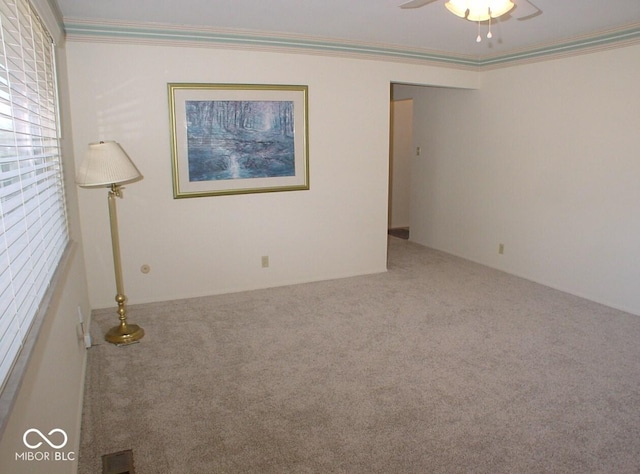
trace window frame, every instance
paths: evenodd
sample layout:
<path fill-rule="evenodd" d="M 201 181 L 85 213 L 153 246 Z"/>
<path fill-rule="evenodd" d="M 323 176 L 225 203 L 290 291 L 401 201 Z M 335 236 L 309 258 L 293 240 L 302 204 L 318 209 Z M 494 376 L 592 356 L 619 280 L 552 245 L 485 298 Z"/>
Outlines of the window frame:
<path fill-rule="evenodd" d="M 61 38 L 61 24 L 58 13 L 47 0 L 2 0 L 7 8 L 13 4 L 15 11 L 27 18 L 31 35 L 39 48 L 34 54 L 43 53 L 43 71 L 30 71 L 36 74 L 35 82 L 48 79 L 53 83 L 44 96 L 38 90 L 36 102 L 40 108 L 44 100 L 51 106 L 45 119 L 54 125 L 48 130 L 54 130 L 53 137 L 40 133 L 43 140 L 40 146 L 55 150 L 53 157 L 55 200 L 58 225 L 54 227 L 56 243 L 52 248 L 52 257 L 47 267 L 44 282 L 31 298 L 40 300 L 30 305 L 29 322 L 24 326 L 19 348 L 13 359 L 6 376 L 0 380 L 0 437 L 4 431 L 12 408 L 19 391 L 41 329 L 50 310 L 57 305 L 57 300 L 62 281 L 69 268 L 76 246 L 71 240 L 65 192 L 64 165 L 62 157 L 62 146 L 60 111 L 60 94 L 57 80 L 56 57 L 56 42 L 54 38 Z M 5 50 L 4 26 L 0 25 L 0 37 L 3 55 Z M 21 57 L 24 62 L 25 49 L 21 49 Z M 16 147 L 16 161 L 20 163 L 18 152 Z M 45 14 L 46 22 L 40 14 L 41 10 Z M 0 227 L 4 239 L 5 227 Z M 13 107 L 10 116 L 15 117 Z M 41 117 L 39 108 L 36 117 Z M 20 70 L 27 74 L 27 68 Z M 46 143 L 47 138 L 54 144 Z M 47 45 L 50 51 L 45 53 Z M 28 87 L 28 80 L 23 84 Z M 9 68 L 5 74 L 10 75 Z M 30 144 L 31 148 L 39 146 Z M 38 203 L 36 209 L 42 208 Z"/>

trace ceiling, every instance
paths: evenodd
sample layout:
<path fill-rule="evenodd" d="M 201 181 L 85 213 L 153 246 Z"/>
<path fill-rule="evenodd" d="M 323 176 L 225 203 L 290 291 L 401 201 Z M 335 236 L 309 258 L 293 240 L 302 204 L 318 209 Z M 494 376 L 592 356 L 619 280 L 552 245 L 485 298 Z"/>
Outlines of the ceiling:
<path fill-rule="evenodd" d="M 397 7 L 407 0 L 121 0 L 57 0 L 65 24 L 88 20 L 109 23 L 117 22 L 153 24 L 154 28 L 162 26 L 198 28 L 239 31 L 249 35 L 255 33 L 335 41 L 345 44 L 369 44 L 406 50 L 424 50 L 452 57 L 488 58 L 507 55 L 514 52 L 537 49 L 557 44 L 569 44 L 593 36 L 605 36 L 617 30 L 634 31 L 635 38 L 640 37 L 640 0 L 530 0 L 544 12 L 536 17 L 521 21 L 513 17 L 504 17 L 493 24 L 493 39 L 486 39 L 487 24 L 480 26 L 483 37 L 482 43 L 476 43 L 478 25 L 452 15 L 444 6 L 445 0 L 438 0 L 419 9 L 401 9 Z"/>

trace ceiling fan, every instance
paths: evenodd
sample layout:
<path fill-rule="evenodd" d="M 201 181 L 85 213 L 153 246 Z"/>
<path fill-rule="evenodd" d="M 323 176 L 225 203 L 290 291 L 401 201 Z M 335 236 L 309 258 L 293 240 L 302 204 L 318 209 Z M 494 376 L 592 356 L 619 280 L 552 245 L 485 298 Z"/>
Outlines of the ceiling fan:
<path fill-rule="evenodd" d="M 507 0 L 499 2 L 488 0 L 484 2 L 480 2 L 472 0 L 465 1 L 455 0 L 450 0 L 445 3 L 446 8 L 456 15 L 471 21 L 483 21 L 499 17 L 507 13 L 519 20 L 526 20 L 542 14 L 542 10 L 528 0 Z M 401 9 L 409 9 L 420 8 L 438 0 L 411 0 L 400 5 Z M 496 5 L 493 11 L 491 10 L 492 4 Z M 482 6 L 476 4 L 483 4 Z"/>

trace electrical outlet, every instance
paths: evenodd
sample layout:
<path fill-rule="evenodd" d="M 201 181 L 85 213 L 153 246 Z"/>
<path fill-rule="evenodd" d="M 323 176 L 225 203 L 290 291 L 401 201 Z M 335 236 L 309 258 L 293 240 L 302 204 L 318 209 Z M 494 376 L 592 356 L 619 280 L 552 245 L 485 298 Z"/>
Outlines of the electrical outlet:
<path fill-rule="evenodd" d="M 262 256 L 261 259 L 262 268 L 268 268 L 269 266 L 269 256 Z"/>
<path fill-rule="evenodd" d="M 498 248 L 498 252 L 500 255 L 504 254 L 504 244 L 500 243 Z"/>

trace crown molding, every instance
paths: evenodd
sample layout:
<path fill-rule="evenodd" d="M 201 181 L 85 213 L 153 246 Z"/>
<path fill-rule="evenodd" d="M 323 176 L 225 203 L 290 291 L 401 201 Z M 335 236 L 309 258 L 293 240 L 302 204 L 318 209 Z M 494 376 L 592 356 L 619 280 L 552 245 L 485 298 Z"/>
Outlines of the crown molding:
<path fill-rule="evenodd" d="M 167 45 L 176 46 L 209 47 L 298 53 L 397 61 L 416 63 L 425 63 L 462 68 L 477 68 L 477 58 L 449 55 L 424 49 L 410 49 L 373 43 L 340 41 L 334 39 L 251 31 L 235 29 L 208 29 L 160 24 L 122 22 L 108 22 L 65 18 L 66 41 L 112 42 Z"/>
<path fill-rule="evenodd" d="M 405 62 L 475 70 L 491 69 L 592 52 L 640 43 L 640 22 L 596 34 L 509 52 L 501 55 L 478 57 L 463 56 L 422 49 L 380 44 L 337 40 L 333 39 L 231 29 L 209 29 L 162 24 L 88 20 L 73 18 L 64 18 L 64 27 L 67 41 L 152 44 L 178 46 L 224 48 L 310 54 Z"/>
<path fill-rule="evenodd" d="M 488 56 L 481 59 L 478 64 L 482 70 L 492 69 L 514 65 L 564 57 L 573 56 L 637 44 L 640 44 L 640 23 L 635 23 L 624 27 L 605 31 L 597 34 L 571 38 L 564 41 L 554 42 L 514 51 L 502 55 Z"/>

